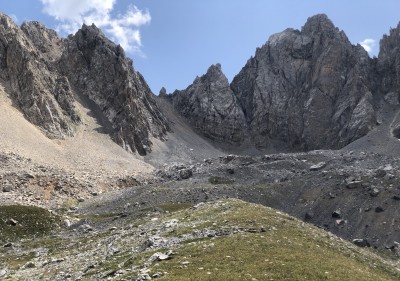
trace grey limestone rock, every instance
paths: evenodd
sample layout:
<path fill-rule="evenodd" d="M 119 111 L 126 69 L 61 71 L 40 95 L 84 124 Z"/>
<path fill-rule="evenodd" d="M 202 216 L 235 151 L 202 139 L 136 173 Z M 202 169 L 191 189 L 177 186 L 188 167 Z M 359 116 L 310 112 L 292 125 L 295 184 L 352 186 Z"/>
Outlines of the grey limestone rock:
<path fill-rule="evenodd" d="M 97 27 L 84 25 L 74 36 L 70 36 L 66 39 L 60 39 L 55 31 L 48 29 L 37 21 L 24 23 L 19 27 L 6 15 L 0 13 L 0 83 L 10 86 L 10 95 L 16 105 L 24 114 L 27 120 L 42 129 L 47 136 L 53 138 L 63 138 L 67 136 L 73 136 L 76 128 L 82 122 L 75 105 L 77 96 L 95 107 L 96 117 L 102 122 L 107 119 L 107 131 L 119 145 L 131 152 L 137 152 L 142 155 L 151 151 L 151 138 L 163 139 L 168 129 L 167 121 L 157 107 L 151 91 L 141 74 L 134 70 L 131 60 L 126 57 L 123 49 L 107 39 Z"/>
<path fill-rule="evenodd" d="M 380 100 L 377 91 L 378 79 L 375 74 L 375 62 L 360 45 L 352 45 L 344 33 L 334 26 L 325 14 L 310 17 L 301 30 L 289 29 L 271 36 L 265 45 L 257 49 L 255 56 L 251 58 L 230 85 L 222 72 L 219 64 L 211 66 L 204 76 L 196 78 L 192 85 L 182 91 L 175 91 L 170 97 L 174 108 L 189 121 L 192 126 L 203 135 L 213 140 L 223 141 L 238 145 L 249 141 L 259 148 L 267 148 L 276 143 L 282 143 L 292 150 L 303 150 L 340 148 L 363 136 L 376 126 L 377 120 L 376 100 Z M 160 93 L 165 97 L 165 90 Z"/>
<path fill-rule="evenodd" d="M 162 139 L 168 130 L 167 121 L 157 107 L 150 89 L 141 74 L 134 70 L 132 61 L 126 57 L 123 49 L 106 38 L 99 28 L 94 25 L 90 26 L 85 25 L 73 36 L 67 37 L 65 50 L 60 61 L 63 71 L 78 93 L 85 96 L 95 103 L 108 120 L 112 127 L 114 140 L 128 151 L 137 152 L 142 155 L 151 151 L 151 137 Z"/>
<path fill-rule="evenodd" d="M 172 95 L 172 103 L 174 108 L 182 115 L 187 118 L 190 124 L 194 127 L 196 131 L 213 140 L 231 143 L 240 143 L 244 141 L 246 128 L 245 117 L 236 97 L 230 88 L 228 80 L 221 70 L 221 65 L 217 64 L 211 66 L 205 75 L 196 78 L 192 85 L 181 91 L 175 91 Z"/>
<path fill-rule="evenodd" d="M 49 137 L 60 138 L 74 135 L 74 125 L 79 124 L 80 120 L 79 116 L 75 108 L 72 92 L 66 79 L 54 71 L 52 62 L 46 54 L 49 42 L 58 42 L 53 32 L 40 25 L 42 37 L 38 36 L 39 32 L 33 32 L 40 26 L 36 23 L 24 23 L 20 29 L 7 15 L 0 14 L 0 76 L 1 80 L 10 84 L 11 88 L 11 96 L 17 105 L 24 114 L 27 120 L 41 128 Z"/>
<path fill-rule="evenodd" d="M 376 125 L 376 115 L 373 103 L 372 65 L 371 60 L 365 50 L 359 45 L 355 46 L 350 43 L 344 32 L 338 30 L 325 15 L 315 15 L 308 20 L 301 30 L 287 29 L 280 33 L 272 35 L 264 46 L 257 49 L 255 56 L 250 59 L 240 73 L 234 79 L 230 87 L 238 98 L 246 116 L 254 143 L 260 147 L 267 147 L 271 138 L 288 143 L 289 147 L 298 150 L 307 150 L 325 148 L 340 148 L 369 132 Z"/>

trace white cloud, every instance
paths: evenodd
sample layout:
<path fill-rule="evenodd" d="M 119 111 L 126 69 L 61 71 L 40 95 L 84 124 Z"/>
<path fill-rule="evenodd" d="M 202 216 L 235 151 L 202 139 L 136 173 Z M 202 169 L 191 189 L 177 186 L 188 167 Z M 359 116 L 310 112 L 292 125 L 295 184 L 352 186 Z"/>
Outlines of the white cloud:
<path fill-rule="evenodd" d="M 149 11 L 144 11 L 139 9 L 133 5 L 129 6 L 127 10 L 124 14 L 119 14 L 115 16 L 112 13 L 118 0 L 41 0 L 43 6 L 43 11 L 47 14 L 55 18 L 59 23 L 56 29 L 60 32 L 73 33 L 77 31 L 83 23 L 90 25 L 93 23 L 104 31 L 114 41 L 119 44 L 127 51 L 143 55 L 141 51 L 141 38 L 139 28 L 141 26 L 150 23 L 151 19 Z"/>
<path fill-rule="evenodd" d="M 361 46 L 370 54 L 372 53 L 374 46 L 375 48 L 376 41 L 373 39 L 368 39 L 370 38 L 366 39 L 361 42 L 360 43 Z"/>

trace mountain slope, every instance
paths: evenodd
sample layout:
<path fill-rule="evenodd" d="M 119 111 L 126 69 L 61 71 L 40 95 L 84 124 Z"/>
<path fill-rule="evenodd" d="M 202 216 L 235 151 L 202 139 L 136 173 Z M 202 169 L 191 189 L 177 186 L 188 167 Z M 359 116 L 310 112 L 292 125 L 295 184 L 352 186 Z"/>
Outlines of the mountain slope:
<path fill-rule="evenodd" d="M 82 124 L 75 129 L 75 137 L 66 137 L 62 140 L 56 139 L 49 139 L 42 133 L 40 129 L 24 118 L 24 114 L 13 106 L 13 101 L 7 94 L 4 88 L 7 88 L 7 83 L 0 83 L 0 149 L 1 153 L 13 153 L 28 159 L 39 165 L 61 169 L 65 172 L 79 176 L 90 175 L 92 179 L 97 177 L 104 178 L 108 176 L 122 176 L 127 174 L 131 175 L 141 173 L 147 173 L 152 172 L 153 168 L 119 146 L 113 142 L 109 135 L 103 133 L 103 127 L 96 118 L 93 117 L 93 111 L 79 102 L 75 103 L 75 107 L 80 113 Z"/>

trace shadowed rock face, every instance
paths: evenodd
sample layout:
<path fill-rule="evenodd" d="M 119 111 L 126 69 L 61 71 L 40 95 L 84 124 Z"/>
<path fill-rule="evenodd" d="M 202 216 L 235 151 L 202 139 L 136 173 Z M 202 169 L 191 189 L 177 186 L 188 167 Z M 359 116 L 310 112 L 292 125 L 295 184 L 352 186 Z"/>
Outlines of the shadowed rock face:
<path fill-rule="evenodd" d="M 10 95 L 28 120 L 42 129 L 49 137 L 56 138 L 60 138 L 73 135 L 75 125 L 80 123 L 79 115 L 75 109 L 73 95 L 68 81 L 65 77 L 54 71 L 54 60 L 57 55 L 57 47 L 51 48 L 51 46 L 55 46 L 60 43 L 59 39 L 54 35 L 54 31 L 51 31 L 36 22 L 28 23 L 23 24 L 21 28 L 14 24 L 10 18 L 0 13 L 0 76 L 3 81 L 8 81 L 11 87 Z M 53 59 L 49 59 L 49 49 L 55 49 L 51 55 Z"/>
<path fill-rule="evenodd" d="M 228 80 L 221 70 L 221 65 L 217 64 L 210 67 L 205 75 L 196 78 L 193 83 L 187 89 L 180 91 L 175 91 L 172 95 L 172 100 L 174 108 L 182 115 L 186 117 L 191 125 L 199 132 L 210 139 L 220 141 L 231 143 L 239 143 L 243 141 L 245 137 L 244 133 L 246 128 L 245 118 L 237 99 L 230 88 Z"/>
<path fill-rule="evenodd" d="M 97 105 L 102 113 L 111 123 L 113 129 L 110 133 L 115 141 L 129 151 L 143 155 L 151 151 L 151 137 L 162 139 L 168 129 L 167 122 L 155 104 L 152 93 L 141 74 L 133 70 L 132 61 L 125 56 L 123 49 L 110 41 L 94 26 L 84 26 L 75 35 L 65 39 L 59 39 L 55 31 L 48 29 L 37 22 L 24 23 L 20 28 L 14 24 L 10 18 L 0 13 L 0 78 L 11 85 L 10 96 L 29 121 L 42 129 L 49 137 L 60 138 L 67 136 L 73 136 L 75 128 L 80 124 L 81 120 L 75 106 L 75 99 L 74 94 L 87 97 Z"/>
<path fill-rule="evenodd" d="M 325 15 L 318 15 L 308 19 L 301 31 L 289 29 L 271 36 L 266 44 L 261 48 L 257 49 L 255 57 L 250 59 L 242 70 L 234 79 L 231 86 L 239 100 L 247 119 L 253 140 L 260 147 L 267 146 L 269 138 L 285 141 L 294 149 L 306 150 L 322 148 L 339 148 L 364 135 L 372 129 L 376 123 L 375 110 L 373 105 L 372 62 L 365 50 L 360 46 L 353 46 L 343 32 L 339 31 Z"/>
<path fill-rule="evenodd" d="M 151 137 L 162 139 L 167 130 L 167 122 L 157 107 L 153 99 L 153 95 L 142 75 L 133 69 L 132 61 L 125 56 L 124 50 L 107 39 L 97 27 L 84 25 L 74 36 L 70 36 L 66 41 L 66 47 L 60 62 L 60 67 L 78 92 L 88 97 L 97 104 L 113 126 L 115 141 L 129 151 L 137 151 L 141 156 L 151 151 Z"/>

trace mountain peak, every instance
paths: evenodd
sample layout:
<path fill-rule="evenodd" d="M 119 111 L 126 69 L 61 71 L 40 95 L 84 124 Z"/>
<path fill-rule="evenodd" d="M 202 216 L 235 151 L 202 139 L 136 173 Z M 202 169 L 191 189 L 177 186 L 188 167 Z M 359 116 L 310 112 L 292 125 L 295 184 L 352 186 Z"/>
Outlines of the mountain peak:
<path fill-rule="evenodd" d="M 5 29 L 8 29 L 17 27 L 17 26 L 12 19 L 12 18 L 5 14 L 0 12 L 0 25 L 3 25 Z"/>
<path fill-rule="evenodd" d="M 318 14 L 311 17 L 310 16 L 302 29 L 303 32 L 311 34 L 311 33 L 318 32 L 332 31 L 337 29 L 333 23 L 328 17 L 326 14 Z"/>
<path fill-rule="evenodd" d="M 222 68 L 220 63 L 217 63 L 212 65 L 208 68 L 207 73 L 207 74 L 216 73 L 222 73 Z"/>

